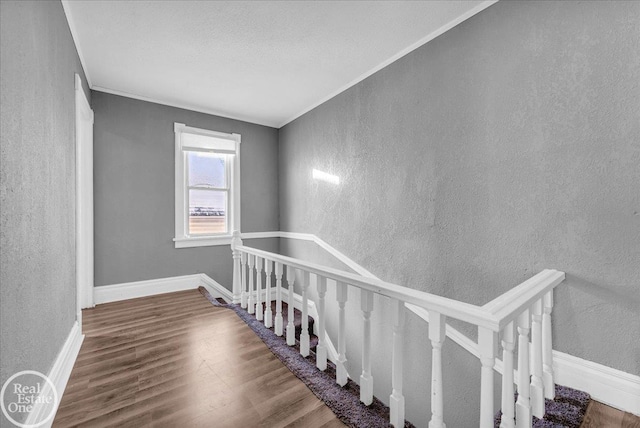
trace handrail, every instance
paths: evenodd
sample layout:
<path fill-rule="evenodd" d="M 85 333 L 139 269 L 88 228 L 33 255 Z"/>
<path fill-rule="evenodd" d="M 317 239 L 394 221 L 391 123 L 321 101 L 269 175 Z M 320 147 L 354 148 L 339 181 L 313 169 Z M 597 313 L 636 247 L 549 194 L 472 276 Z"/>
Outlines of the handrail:
<path fill-rule="evenodd" d="M 405 287 L 377 279 L 368 278 L 363 276 L 290 257 L 241 245 L 235 245 L 236 250 L 275 261 L 293 267 L 301 269 L 355 286 L 398 300 L 440 313 L 447 316 L 498 332 L 506 325 L 517 318 L 520 313 L 543 295 L 563 281 L 565 277 L 565 273 L 556 270 L 546 269 L 483 306 L 482 307 L 426 292 Z"/>
<path fill-rule="evenodd" d="M 277 254 L 240 245 L 235 247 L 235 250 L 256 256 L 261 257 L 299 269 L 303 270 L 351 285 L 398 300 L 409 303 L 470 323 L 497 331 L 499 323 L 492 314 L 478 306 L 462 302 L 452 299 L 378 280 L 367 278 L 362 276 Z"/>
<path fill-rule="evenodd" d="M 447 335 L 464 336 L 464 347 L 481 361 L 481 378 L 480 428 L 494 427 L 494 371 L 497 361 L 498 338 L 502 349 L 502 412 L 500 426 L 505 428 L 532 427 L 533 416 L 543 418 L 545 398 L 553 399 L 555 388 L 553 371 L 551 314 L 553 305 L 553 289 L 566 278 L 564 272 L 546 269 L 484 305 L 478 306 L 357 274 L 250 247 L 243 246 L 239 232 L 234 232 L 232 247 L 234 267 L 233 300 L 258 318 L 263 319 L 261 298 L 263 291 L 261 283 L 263 260 L 267 279 L 265 291 L 266 307 L 270 308 L 272 262 L 275 274 L 276 308 L 274 327 L 276 335 L 283 336 L 282 293 L 285 284 L 288 292 L 287 345 L 295 345 L 293 318 L 294 286 L 300 281 L 302 296 L 302 331 L 300 337 L 300 354 L 304 357 L 309 355 L 309 329 L 307 323 L 308 297 L 307 292 L 310 282 L 310 274 L 316 275 L 319 311 L 319 339 L 316 356 L 316 365 L 321 371 L 326 369 L 327 353 L 324 311 L 328 278 L 336 282 L 336 301 L 338 308 L 338 342 L 336 362 L 336 382 L 343 387 L 350 376 L 347 372 L 345 305 L 348 299 L 348 286 L 360 288 L 360 303 L 362 314 L 362 373 L 360 377 L 360 401 L 366 405 L 371 404 L 373 397 L 373 377 L 371 369 L 371 316 L 373 309 L 373 292 L 393 300 L 392 392 L 390 396 L 390 423 L 397 428 L 404 425 L 404 398 L 402 391 L 403 330 L 405 306 L 429 322 L 429 338 L 432 350 L 431 391 L 431 419 L 428 425 L 433 428 L 444 428 L 443 411 L 443 392 L 442 345 Z M 471 323 L 478 328 L 478 345 L 447 325 L 447 317 Z M 514 351 L 517 342 L 518 364 L 518 399 L 514 404 Z M 272 314 L 265 310 L 265 325 L 271 324 Z M 301 278 L 296 271 L 303 271 Z M 254 276 L 257 282 L 254 290 Z"/>
<path fill-rule="evenodd" d="M 565 273 L 560 271 L 555 270 L 545 269 L 535 276 L 515 287 L 483 306 L 482 308 L 488 311 L 499 320 L 499 328 L 501 329 L 509 323 L 515 320 L 519 314 L 541 298 L 565 279 Z"/>

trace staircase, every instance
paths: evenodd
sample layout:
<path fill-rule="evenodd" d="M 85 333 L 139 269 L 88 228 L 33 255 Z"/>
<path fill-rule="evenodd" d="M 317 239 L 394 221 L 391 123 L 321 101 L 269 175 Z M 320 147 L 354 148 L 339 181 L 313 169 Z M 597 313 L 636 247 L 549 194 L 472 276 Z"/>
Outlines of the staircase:
<path fill-rule="evenodd" d="M 579 392 L 555 386 L 552 360 L 551 315 L 553 304 L 553 289 L 564 280 L 564 272 L 545 270 L 483 306 L 473 305 L 375 279 L 244 246 L 237 232 L 232 244 L 234 266 L 233 297 L 234 308 L 243 319 L 243 313 L 252 318 L 246 322 L 266 341 L 270 339 L 255 326 L 271 329 L 269 334 L 282 340 L 286 337 L 286 349 L 299 355 L 307 365 L 314 363 L 320 376 L 333 376 L 333 384 L 348 392 L 352 376 L 347 372 L 346 347 L 346 304 L 351 286 L 359 290 L 362 325 L 362 373 L 353 392 L 359 396 L 360 403 L 368 408 L 374 405 L 371 338 L 371 317 L 375 294 L 392 302 L 393 335 L 389 341 L 392 351 L 391 384 L 388 415 L 384 423 L 395 427 L 406 426 L 404 397 L 402 392 L 405 312 L 410 310 L 421 315 L 429 324 L 425 326 L 431 345 L 431 413 L 430 428 L 445 428 L 442 357 L 442 345 L 452 329 L 446 322 L 451 318 L 476 326 L 478 333 L 477 344 L 464 337 L 472 345 L 468 348 L 479 360 L 481 367 L 479 426 L 483 428 L 498 426 L 520 428 L 536 426 L 561 428 L 574 426 L 573 408 L 582 409 L 566 401 Z M 338 310 L 338 320 L 335 372 L 327 357 L 328 337 L 325 328 L 325 310 L 328 279 L 335 285 L 335 300 Z M 495 370 L 502 374 L 502 414 L 494 415 L 494 382 Z M 315 323 L 309 317 L 308 289 L 312 286 L 317 290 Z M 297 297 L 300 310 L 299 316 L 294 309 Z M 315 329 L 318 338 L 311 339 Z M 498 353 L 498 345 L 502 350 L 500 359 Z M 351 426 L 374 426 L 353 424 L 347 423 Z"/>

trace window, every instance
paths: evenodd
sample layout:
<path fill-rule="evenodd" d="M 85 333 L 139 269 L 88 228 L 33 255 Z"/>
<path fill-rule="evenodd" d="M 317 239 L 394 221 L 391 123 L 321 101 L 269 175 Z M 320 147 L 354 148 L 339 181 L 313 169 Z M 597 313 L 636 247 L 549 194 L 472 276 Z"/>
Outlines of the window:
<path fill-rule="evenodd" d="M 175 123 L 175 236 L 174 240 L 176 248 L 230 244 L 233 230 L 240 230 L 240 171 L 239 150 L 241 138 L 239 134 L 228 134 L 190 127 L 180 123 Z"/>

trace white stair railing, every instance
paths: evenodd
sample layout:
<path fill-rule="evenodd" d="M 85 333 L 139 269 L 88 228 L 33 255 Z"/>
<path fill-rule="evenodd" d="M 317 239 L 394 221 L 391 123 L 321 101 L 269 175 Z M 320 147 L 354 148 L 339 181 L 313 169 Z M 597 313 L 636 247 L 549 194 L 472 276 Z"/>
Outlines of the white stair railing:
<path fill-rule="evenodd" d="M 391 425 L 398 427 L 405 425 L 405 401 L 402 390 L 403 382 L 404 323 L 406 306 L 417 307 L 428 312 L 432 360 L 431 387 L 431 417 L 428 428 L 444 428 L 444 384 L 442 365 L 442 348 L 448 327 L 446 321 L 450 318 L 470 323 L 478 328 L 477 356 L 480 361 L 481 382 L 479 420 L 480 428 L 492 428 L 494 424 L 494 382 L 497 344 L 501 343 L 503 373 L 501 402 L 503 413 L 500 424 L 501 428 L 532 427 L 532 416 L 542 417 L 544 413 L 544 399 L 554 397 L 551 326 L 551 314 L 553 303 L 553 289 L 564 280 L 564 273 L 554 270 L 545 270 L 481 307 L 375 279 L 244 246 L 238 233 L 234 233 L 232 245 L 234 267 L 233 301 L 262 318 L 262 301 L 265 301 L 264 325 L 271 328 L 272 320 L 271 302 L 272 264 L 275 275 L 276 312 L 274 330 L 277 335 L 283 336 L 282 296 L 283 276 L 285 266 L 289 313 L 286 337 L 288 345 L 294 345 L 293 326 L 294 290 L 297 278 L 302 295 L 302 328 L 300 352 L 303 356 L 309 355 L 308 307 L 307 292 L 311 276 L 315 274 L 318 294 L 318 328 L 319 340 L 316 352 L 316 365 L 321 371 L 327 368 L 326 323 L 326 295 L 328 278 L 336 283 L 336 300 L 338 308 L 338 342 L 336 364 L 336 382 L 343 387 L 347 382 L 346 304 L 351 286 L 359 289 L 363 324 L 362 337 L 362 372 L 360 376 L 360 399 L 366 406 L 373 402 L 374 375 L 371 371 L 371 315 L 374 310 L 374 297 L 391 299 L 393 306 L 392 389 L 389 399 Z M 518 358 L 517 377 L 514 376 L 514 352 L 517 331 Z M 266 279 L 263 300 L 261 281 L 263 265 Z M 514 404 L 514 382 L 517 378 L 518 399 Z M 257 289 L 253 289 L 255 274 Z"/>

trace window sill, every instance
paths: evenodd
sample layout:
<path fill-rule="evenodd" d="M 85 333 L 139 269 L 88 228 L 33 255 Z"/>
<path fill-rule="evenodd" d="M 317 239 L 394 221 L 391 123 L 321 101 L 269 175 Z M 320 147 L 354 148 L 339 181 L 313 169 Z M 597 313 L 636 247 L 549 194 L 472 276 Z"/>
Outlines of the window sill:
<path fill-rule="evenodd" d="M 200 247 L 211 246 L 230 245 L 232 240 L 232 235 L 223 235 L 221 236 L 212 236 L 192 237 L 188 237 L 174 238 L 175 248 L 181 248 Z"/>

